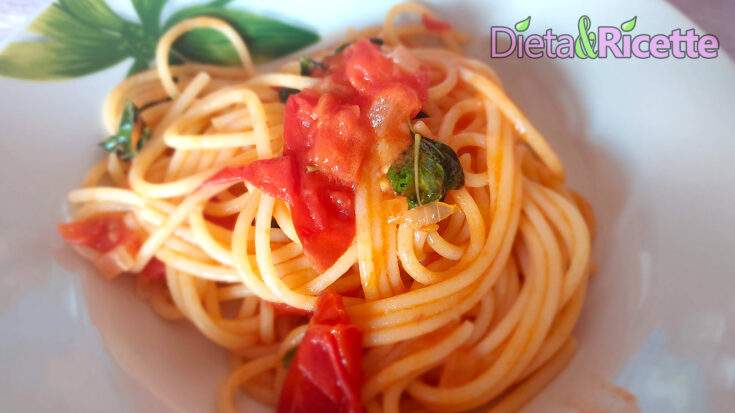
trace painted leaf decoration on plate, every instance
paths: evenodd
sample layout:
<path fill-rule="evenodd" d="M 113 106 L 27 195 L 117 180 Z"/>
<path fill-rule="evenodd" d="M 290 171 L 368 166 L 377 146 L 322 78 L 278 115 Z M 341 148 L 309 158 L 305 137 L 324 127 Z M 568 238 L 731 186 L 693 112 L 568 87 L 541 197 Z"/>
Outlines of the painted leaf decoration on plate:
<path fill-rule="evenodd" d="M 44 36 L 42 40 L 11 43 L 0 55 L 0 75 L 26 79 L 45 80 L 80 76 L 107 68 L 121 62 L 129 55 L 128 44 L 125 34 L 127 26 L 131 24 L 118 16 L 101 0 L 88 0 L 74 1 L 62 0 L 53 4 L 31 23 L 28 31 Z"/>
<path fill-rule="evenodd" d="M 47 37 L 43 40 L 52 40 L 80 47 L 96 47 L 102 44 L 109 48 L 111 46 L 110 41 L 121 42 L 124 23 L 120 26 L 118 19 L 108 19 L 112 22 L 108 27 L 103 23 L 99 26 L 89 22 L 94 21 L 92 14 L 83 19 L 79 17 L 62 3 L 52 5 L 30 24 L 29 31 Z M 98 20 L 108 20 L 99 18 Z"/>
<path fill-rule="evenodd" d="M 104 0 L 59 0 L 54 5 L 85 24 L 98 28 L 99 30 L 108 31 L 121 32 L 125 25 L 129 23 L 115 13 Z"/>
<path fill-rule="evenodd" d="M 157 36 L 160 35 L 160 23 L 162 10 L 168 0 L 131 0 L 134 7 L 145 32 L 148 34 Z"/>
<path fill-rule="evenodd" d="M 316 33 L 269 18 L 242 11 L 225 8 L 232 0 L 216 0 L 204 5 L 190 7 L 173 14 L 165 25 L 161 26 L 161 15 L 167 0 L 130 0 L 140 22 L 129 21 L 116 14 L 104 0 L 57 0 L 32 22 L 28 30 L 43 37 L 39 39 L 11 43 L 0 54 L 0 76 L 37 80 L 50 80 L 76 77 L 106 69 L 128 58 L 133 58 L 128 75 L 147 69 L 152 61 L 158 39 L 170 26 L 185 18 L 203 15 L 208 15 L 228 21 L 243 37 L 256 61 L 263 61 L 293 52 L 317 41 Z M 178 63 L 188 60 L 217 64 L 239 64 L 236 53 L 225 37 L 213 30 L 199 29 L 189 33 L 176 43 L 172 51 L 172 61 Z"/>
<path fill-rule="evenodd" d="M 19 42 L 9 45 L 0 57 L 0 75 L 24 79 L 41 80 L 61 79 L 80 76 L 98 71 L 114 65 L 125 58 L 125 54 L 115 48 L 97 49 L 75 47 L 71 45 L 53 41 L 47 42 Z"/>
<path fill-rule="evenodd" d="M 317 42 L 320 38 L 317 34 L 309 30 L 293 26 L 274 19 L 242 11 L 222 8 L 211 4 L 207 6 L 196 6 L 185 9 L 172 15 L 166 24 L 167 28 L 186 18 L 197 16 L 209 16 L 219 18 L 231 24 L 245 40 L 255 61 L 260 62 L 286 55 Z M 174 49 L 182 55 L 190 59 L 207 63 L 231 65 L 239 64 L 239 60 L 234 49 L 223 35 L 213 29 L 196 29 L 182 36 L 174 45 Z"/>

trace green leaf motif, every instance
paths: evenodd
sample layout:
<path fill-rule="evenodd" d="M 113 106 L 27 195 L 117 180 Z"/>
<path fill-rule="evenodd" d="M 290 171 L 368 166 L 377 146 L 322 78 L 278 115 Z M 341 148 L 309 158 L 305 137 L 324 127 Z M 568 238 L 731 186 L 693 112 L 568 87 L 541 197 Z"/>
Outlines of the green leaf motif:
<path fill-rule="evenodd" d="M 58 0 L 57 5 L 67 13 L 82 22 L 90 26 L 115 32 L 119 32 L 128 23 L 112 11 L 104 0 Z"/>
<path fill-rule="evenodd" d="M 520 21 L 516 23 L 514 27 L 517 32 L 522 32 L 526 31 L 529 27 L 530 26 L 531 16 L 528 16 L 527 18 Z"/>
<path fill-rule="evenodd" d="M 633 30 L 636 26 L 637 20 L 637 16 L 634 16 L 633 18 L 629 20 L 624 22 L 621 24 L 621 28 L 623 32 L 629 32 Z"/>
<path fill-rule="evenodd" d="M 96 49 L 88 48 L 81 48 L 55 41 L 45 41 L 43 42 L 19 42 L 9 45 L 0 56 L 0 75 L 24 79 L 41 80 L 60 79 L 85 75 L 107 68 L 125 59 L 125 54 L 114 47 Z"/>
<path fill-rule="evenodd" d="M 57 0 L 30 24 L 28 30 L 42 37 L 36 40 L 11 43 L 0 54 L 0 76 L 34 80 L 53 80 L 80 76 L 106 69 L 128 58 L 133 58 L 128 75 L 146 70 L 153 58 L 158 38 L 171 26 L 186 18 L 207 15 L 226 20 L 241 34 L 256 62 L 260 62 L 288 54 L 316 42 L 319 38 L 316 33 L 269 18 L 242 11 L 225 8 L 232 0 L 215 0 L 203 5 L 190 7 L 173 14 L 162 27 L 161 14 L 167 0 L 130 0 L 138 16 L 139 22 L 128 21 L 115 13 L 104 0 Z M 237 54 L 227 39 L 217 31 L 209 29 L 199 29 L 186 33 L 172 48 L 172 61 L 179 63 L 191 60 L 213 64 L 234 65 L 240 63 Z"/>
<path fill-rule="evenodd" d="M 149 34 L 157 36 L 159 35 L 161 14 L 163 8 L 167 1 L 168 0 L 131 0 L 134 7 L 145 32 Z"/>
<path fill-rule="evenodd" d="M 180 11 L 171 16 L 165 26 L 167 28 L 184 19 L 197 16 L 209 16 L 219 18 L 231 24 L 245 40 L 253 57 L 256 62 L 261 62 L 286 55 L 310 45 L 319 40 L 319 36 L 315 33 L 306 29 L 300 28 L 269 18 L 242 11 L 227 9 L 212 5 L 191 7 Z M 225 65 L 235 65 L 240 63 L 237 54 L 227 39 L 220 33 L 212 29 L 196 29 L 182 36 L 174 45 L 175 50 L 188 58 L 200 62 Z"/>

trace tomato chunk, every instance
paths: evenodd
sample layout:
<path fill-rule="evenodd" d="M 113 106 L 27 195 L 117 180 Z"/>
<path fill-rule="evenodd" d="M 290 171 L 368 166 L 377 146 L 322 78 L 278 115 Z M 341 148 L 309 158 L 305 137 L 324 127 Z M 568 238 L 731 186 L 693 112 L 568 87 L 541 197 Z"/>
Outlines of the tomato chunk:
<path fill-rule="evenodd" d="M 444 31 L 449 30 L 452 28 L 451 24 L 443 20 L 438 19 L 431 16 L 427 14 L 422 14 L 422 23 L 428 30 L 433 31 Z"/>
<path fill-rule="evenodd" d="M 278 413 L 330 412 L 341 413 L 357 413 L 363 411 L 360 395 L 362 375 L 362 334 L 359 328 L 350 322 L 340 296 L 334 293 L 326 293 L 318 298 L 316 309 L 286 377 L 278 403 Z"/>
<path fill-rule="evenodd" d="M 58 231 L 64 240 L 73 245 L 79 245 L 87 247 L 99 253 L 105 253 L 120 245 L 126 245 L 131 253 L 135 253 L 140 245 L 140 239 L 138 235 L 125 224 L 123 214 L 101 214 L 83 220 L 59 224 Z"/>
<path fill-rule="evenodd" d="M 138 253 L 144 239 L 144 234 L 137 230 L 131 228 L 126 224 L 123 213 L 110 213 L 98 215 L 82 220 L 59 224 L 58 230 L 63 239 L 70 244 L 87 248 L 94 251 L 96 255 L 83 254 L 87 259 L 91 260 L 101 273 L 110 278 L 128 270 L 128 266 L 120 262 L 121 252 L 125 251 L 122 255 L 132 262 L 132 258 Z M 138 275 L 140 275 L 154 281 L 164 280 L 165 275 L 165 264 L 158 259 L 153 257 Z"/>
<path fill-rule="evenodd" d="M 353 104 L 340 102 L 334 94 L 323 94 L 314 110 L 314 114 L 317 119 L 317 129 L 311 146 L 306 155 L 308 164 L 317 168 L 321 171 L 330 174 L 338 180 L 347 184 L 358 182 L 360 166 L 372 139 L 372 131 L 363 124 L 360 107 Z"/>
<path fill-rule="evenodd" d="M 285 200 L 289 206 L 296 231 L 307 255 L 319 272 L 328 269 L 349 247 L 355 235 L 354 189 L 359 180 L 364 160 L 372 151 L 380 162 L 398 154 L 411 142 L 407 133 L 394 133 L 419 112 L 427 95 L 428 77 L 425 69 L 408 72 L 382 53 L 380 48 L 366 39 L 362 39 L 347 47 L 343 52 L 325 59 L 325 69 L 317 74 L 323 78 L 318 89 L 307 89 L 288 97 L 284 113 L 284 143 L 283 156 L 274 159 L 260 160 L 239 168 L 226 168 L 211 178 L 209 182 L 233 182 L 244 179 L 272 196 Z"/>
<path fill-rule="evenodd" d="M 144 277 L 149 280 L 154 281 L 161 281 L 165 279 L 165 264 L 161 261 L 153 256 L 140 273 L 140 276 Z"/>

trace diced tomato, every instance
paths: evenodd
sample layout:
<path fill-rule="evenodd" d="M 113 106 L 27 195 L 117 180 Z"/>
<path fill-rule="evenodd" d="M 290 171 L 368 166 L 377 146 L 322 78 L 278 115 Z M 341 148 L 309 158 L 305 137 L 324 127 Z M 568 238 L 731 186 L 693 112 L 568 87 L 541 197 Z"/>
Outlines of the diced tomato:
<path fill-rule="evenodd" d="M 405 125 L 407 120 L 412 118 L 421 110 L 421 102 L 416 92 L 412 89 L 400 84 L 391 84 L 380 89 L 374 94 L 368 114 L 371 124 L 378 136 L 385 137 L 389 137 L 391 131 L 395 131 L 398 126 Z M 395 133 L 391 135 L 399 135 L 406 141 L 405 136 L 406 135 Z"/>
<path fill-rule="evenodd" d="M 123 214 L 102 214 L 79 221 L 64 223 L 58 225 L 58 230 L 63 239 L 73 245 L 79 245 L 87 247 L 99 253 L 105 253 L 120 245 L 126 245 L 131 253 L 136 253 L 140 245 L 140 237 L 126 225 Z"/>
<path fill-rule="evenodd" d="M 124 247 L 128 254 L 133 257 L 137 254 L 142 244 L 144 235 L 138 231 L 130 228 L 125 222 L 124 215 L 119 213 L 97 215 L 83 220 L 59 224 L 58 230 L 63 239 L 70 244 L 88 248 L 100 254 L 96 259 L 85 255 L 87 259 L 92 259 L 100 272 L 107 276 L 112 277 L 127 270 L 120 266 L 118 261 L 119 253 L 118 247 Z M 155 281 L 162 280 L 165 276 L 165 264 L 153 256 L 139 275 Z"/>
<path fill-rule="evenodd" d="M 428 30 L 433 31 L 444 31 L 449 30 L 452 28 L 451 24 L 443 20 L 438 19 L 431 16 L 427 14 L 422 14 L 422 23 Z"/>
<path fill-rule="evenodd" d="M 345 74 L 350 83 L 359 93 L 369 96 L 374 96 L 385 87 L 401 85 L 413 91 L 419 98 L 419 104 L 427 98 L 428 75 L 424 67 L 411 74 L 406 72 L 390 59 L 381 53 L 379 48 L 368 40 L 364 39 L 356 42 L 346 49 L 344 53 L 345 58 L 344 65 Z"/>
<path fill-rule="evenodd" d="M 240 167 L 229 167 L 224 169 L 208 179 L 207 183 L 215 183 L 235 182 L 239 180 L 247 180 L 252 184 L 260 188 L 267 193 L 275 197 L 286 199 L 293 193 L 295 187 L 298 183 L 293 180 L 294 174 L 292 158 L 286 155 L 281 157 L 257 161 Z"/>
<path fill-rule="evenodd" d="M 318 271 L 322 271 L 330 267 L 344 252 L 351 244 L 355 231 L 355 221 L 353 204 L 354 194 L 352 188 L 337 182 L 322 172 L 306 172 L 305 167 L 300 170 L 300 185 L 298 196 L 290 203 L 293 222 L 306 254 L 311 260 Z M 342 195 L 338 198 L 329 195 L 338 193 Z"/>
<path fill-rule="evenodd" d="M 288 97 L 284 112 L 284 142 L 283 157 L 256 161 L 243 167 L 225 169 L 211 178 L 208 182 L 233 182 L 244 179 L 271 195 L 285 200 L 289 205 L 295 228 L 307 255 L 319 272 L 333 264 L 351 244 L 355 233 L 354 192 L 364 160 L 372 150 L 380 161 L 387 158 L 386 153 L 397 155 L 410 143 L 410 137 L 405 134 L 393 133 L 418 113 L 427 95 L 428 78 L 425 68 L 409 73 L 383 54 L 379 47 L 364 38 L 352 44 L 341 53 L 325 59 L 327 70 L 317 75 L 324 77 L 318 89 L 308 89 Z"/>
<path fill-rule="evenodd" d="M 340 296 L 334 293 L 326 293 L 319 297 L 314 315 L 312 319 L 290 367 L 282 388 L 277 409 L 278 413 L 331 412 L 338 413 L 358 413 L 363 411 L 360 395 L 362 376 L 362 334 L 359 328 L 350 322 Z"/>
<path fill-rule="evenodd" d="M 161 261 L 155 257 L 152 257 L 143 269 L 139 274 L 140 276 L 144 277 L 149 280 L 154 281 L 160 281 L 165 279 L 165 264 Z"/>
<path fill-rule="evenodd" d="M 323 94 L 314 110 L 317 121 L 317 130 L 310 148 L 306 155 L 308 164 L 316 167 L 321 171 L 330 174 L 337 179 L 347 184 L 351 184 L 357 182 L 359 178 L 359 169 L 372 138 L 372 132 L 364 123 L 361 118 L 361 109 L 358 105 L 341 103 L 335 95 L 329 94 Z"/>
<path fill-rule="evenodd" d="M 354 211 L 351 207 L 354 194 L 351 188 L 335 181 L 319 171 L 307 172 L 305 164 L 301 168 L 291 166 L 295 161 L 288 154 L 282 157 L 256 161 L 243 167 L 227 168 L 213 177 L 208 182 L 220 183 L 247 180 L 270 195 L 286 200 L 289 204 L 294 225 L 305 252 L 319 272 L 330 267 L 349 246 L 354 236 Z"/>

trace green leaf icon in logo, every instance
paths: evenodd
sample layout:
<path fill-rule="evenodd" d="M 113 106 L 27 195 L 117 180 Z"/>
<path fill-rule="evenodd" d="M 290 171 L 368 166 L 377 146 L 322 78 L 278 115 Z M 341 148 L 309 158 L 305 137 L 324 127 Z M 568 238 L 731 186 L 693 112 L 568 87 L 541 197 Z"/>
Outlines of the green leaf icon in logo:
<path fill-rule="evenodd" d="M 0 75 L 23 79 L 46 80 L 72 78 L 104 70 L 127 59 L 131 61 L 129 75 L 147 69 L 153 59 L 158 38 L 177 22 L 189 17 L 210 16 L 227 21 L 245 40 L 255 61 L 260 62 L 288 54 L 318 41 L 319 37 L 314 32 L 273 19 L 228 7 L 231 0 L 212 0 L 205 4 L 188 7 L 172 14 L 165 22 L 161 22 L 162 12 L 168 0 L 129 0 L 138 16 L 133 20 L 120 16 L 111 9 L 106 0 L 57 0 L 32 22 L 28 30 L 39 38 L 11 43 L 0 53 Z M 194 61 L 213 64 L 240 64 L 232 45 L 220 33 L 209 29 L 196 29 L 184 35 L 173 45 L 171 59 L 175 62 Z"/>
<path fill-rule="evenodd" d="M 531 16 L 528 16 L 527 18 L 520 21 L 516 23 L 514 27 L 517 32 L 523 32 L 527 30 L 529 28 L 530 24 Z"/>
<path fill-rule="evenodd" d="M 622 23 L 620 27 L 621 27 L 622 31 L 626 32 L 630 32 L 631 31 L 636 27 L 637 17 L 638 16 L 635 16 L 629 20 Z"/>

